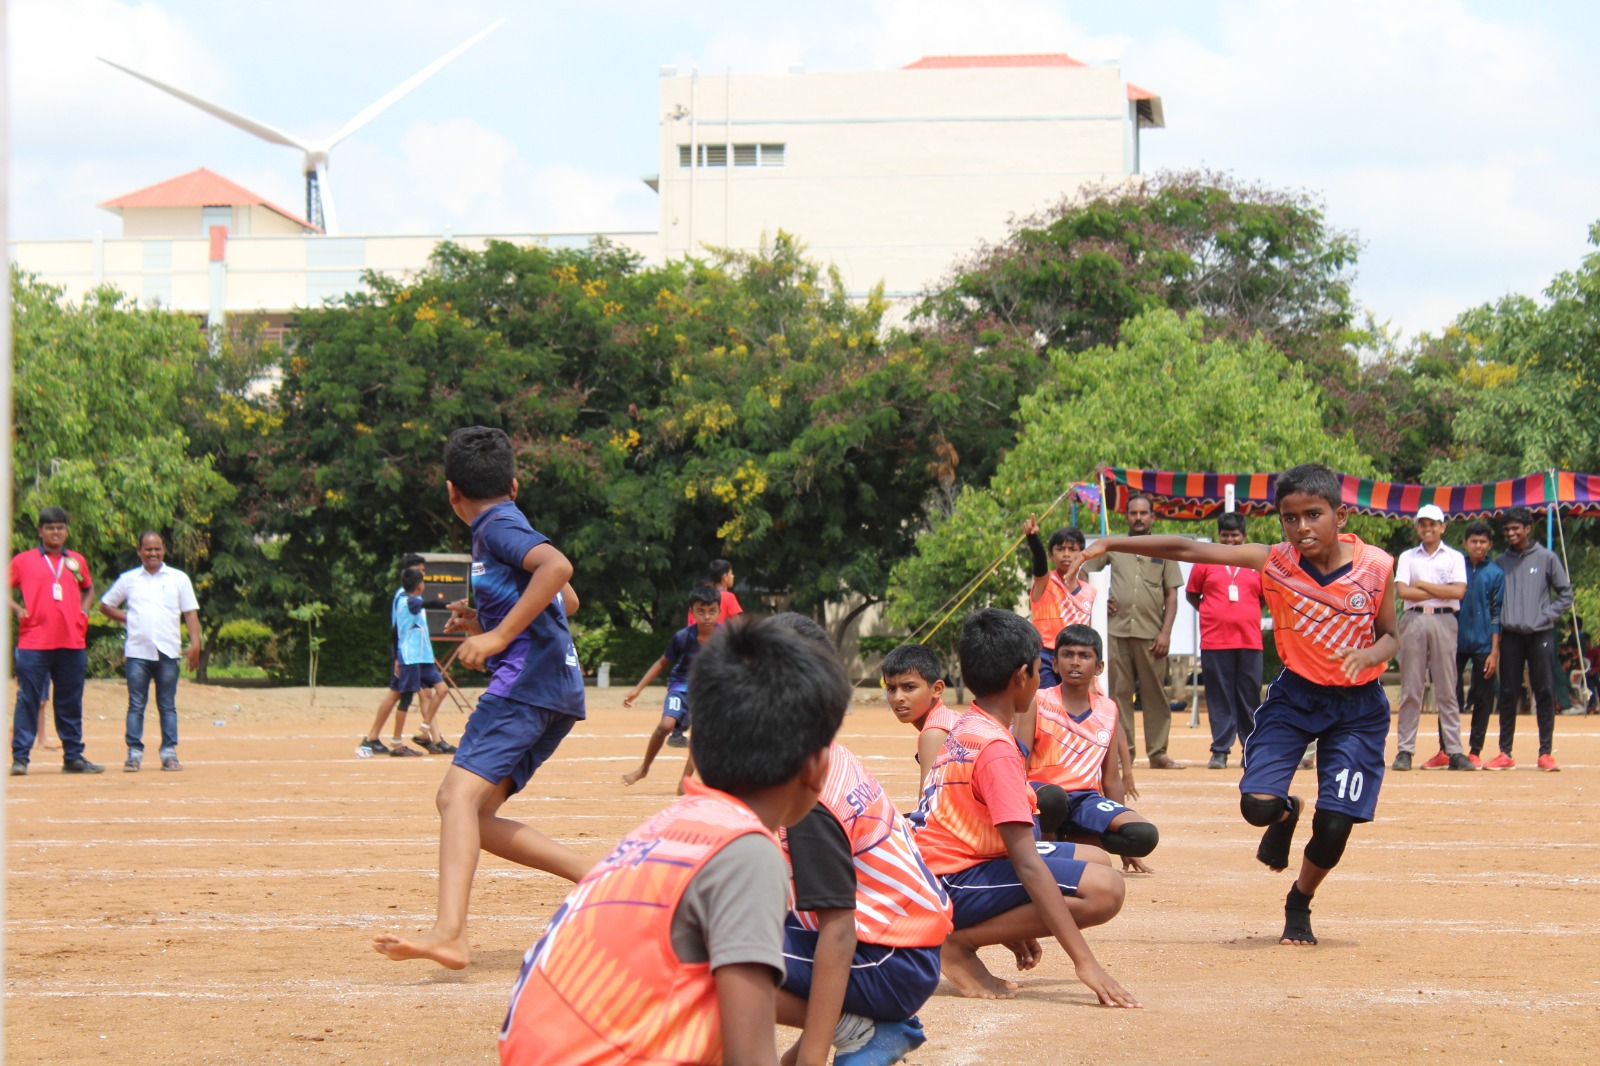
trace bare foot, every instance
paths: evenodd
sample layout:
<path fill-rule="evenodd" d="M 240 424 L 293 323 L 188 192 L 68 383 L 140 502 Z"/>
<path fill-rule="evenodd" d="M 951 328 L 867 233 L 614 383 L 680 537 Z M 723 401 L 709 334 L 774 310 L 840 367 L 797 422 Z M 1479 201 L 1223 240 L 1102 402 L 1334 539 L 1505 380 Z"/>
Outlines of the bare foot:
<path fill-rule="evenodd" d="M 622 780 L 625 785 L 630 786 L 642 779 L 647 775 L 647 769 L 641 767 L 622 775 Z"/>
<path fill-rule="evenodd" d="M 454 970 L 464 969 L 469 963 L 469 948 L 465 936 L 446 937 L 432 930 L 413 938 L 405 938 L 392 934 L 379 934 L 373 938 L 373 949 L 394 961 L 405 961 L 415 959 L 428 959 Z"/>
<path fill-rule="evenodd" d="M 1026 971 L 1035 967 L 1042 960 L 1042 948 L 1038 939 L 1028 938 L 1021 941 L 1004 945 L 1015 955 L 1017 970 Z"/>
<path fill-rule="evenodd" d="M 992 999 L 1008 999 L 1013 997 L 1018 987 L 1017 983 L 997 978 L 988 971 L 974 949 L 958 945 L 947 939 L 941 949 L 941 971 L 965 998 Z"/>

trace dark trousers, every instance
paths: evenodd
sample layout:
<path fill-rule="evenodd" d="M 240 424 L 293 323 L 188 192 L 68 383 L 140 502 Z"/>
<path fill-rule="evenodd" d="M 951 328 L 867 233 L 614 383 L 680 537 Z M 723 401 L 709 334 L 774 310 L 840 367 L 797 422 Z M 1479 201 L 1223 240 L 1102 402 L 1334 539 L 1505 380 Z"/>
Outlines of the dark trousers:
<path fill-rule="evenodd" d="M 1555 630 L 1550 629 L 1531 633 L 1516 633 L 1502 629 L 1501 638 L 1499 709 L 1499 747 L 1501 752 L 1511 755 L 1523 675 L 1525 666 L 1533 694 L 1539 737 L 1539 755 L 1550 754 L 1553 746 L 1554 704 Z"/>
<path fill-rule="evenodd" d="M 1261 701 L 1263 654 L 1261 649 L 1202 649 L 1201 669 L 1212 739 L 1211 750 L 1213 754 L 1226 754 L 1231 750 L 1236 737 L 1243 744 L 1253 730 L 1255 710 Z"/>
<path fill-rule="evenodd" d="M 37 734 L 39 710 L 47 686 L 52 687 L 54 722 L 63 747 L 64 762 L 71 762 L 83 758 L 82 703 L 87 657 L 85 649 L 57 649 L 41 650 L 17 648 L 14 653 L 15 673 L 18 683 L 18 696 L 14 711 L 13 760 L 27 765 Z"/>
<path fill-rule="evenodd" d="M 1483 672 L 1488 656 L 1488 652 L 1476 653 L 1458 651 L 1457 658 L 1458 679 L 1462 669 L 1470 669 L 1468 687 L 1459 690 L 1465 693 L 1461 709 L 1464 714 L 1470 711 L 1470 733 L 1468 749 L 1472 755 L 1480 755 L 1486 738 L 1487 730 L 1495 705 L 1498 677 L 1484 679 Z M 1443 739 L 1441 730 L 1441 750 L 1443 750 Z"/>

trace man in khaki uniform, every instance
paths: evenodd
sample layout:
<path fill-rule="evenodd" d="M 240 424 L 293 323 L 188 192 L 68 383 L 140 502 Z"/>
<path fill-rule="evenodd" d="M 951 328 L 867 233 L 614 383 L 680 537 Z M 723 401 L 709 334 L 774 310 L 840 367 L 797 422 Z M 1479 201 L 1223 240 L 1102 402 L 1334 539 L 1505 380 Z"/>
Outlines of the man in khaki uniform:
<path fill-rule="evenodd" d="M 1113 563 L 1108 555 L 1084 565 L 1084 572 L 1095 572 L 1111 564 L 1108 616 L 1112 697 L 1118 704 L 1121 724 L 1132 748 L 1134 735 L 1133 706 L 1135 684 L 1140 692 L 1145 728 L 1145 746 L 1152 769 L 1181 769 L 1183 764 L 1167 756 L 1171 713 L 1163 679 L 1172 628 L 1177 614 L 1177 595 L 1185 583 L 1180 566 L 1174 561 L 1119 554 Z M 1129 536 L 1149 535 L 1154 517 L 1150 498 L 1136 493 L 1129 497 L 1126 513 Z"/>

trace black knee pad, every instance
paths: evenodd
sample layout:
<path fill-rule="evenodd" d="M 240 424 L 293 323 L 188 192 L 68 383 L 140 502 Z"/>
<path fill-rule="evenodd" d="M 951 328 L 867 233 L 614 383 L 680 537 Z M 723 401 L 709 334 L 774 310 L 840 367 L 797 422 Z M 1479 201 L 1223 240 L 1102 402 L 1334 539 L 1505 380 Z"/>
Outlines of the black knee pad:
<path fill-rule="evenodd" d="M 402 713 L 408 712 L 412 704 L 413 692 L 406 692 L 401 695 L 397 704 L 398 710 Z"/>
<path fill-rule="evenodd" d="M 1057 833 L 1068 818 L 1070 807 L 1067 793 L 1058 786 L 1047 784 L 1040 787 L 1036 792 L 1036 796 L 1039 809 L 1040 828 L 1043 833 Z"/>
<path fill-rule="evenodd" d="M 1318 809 L 1312 819 L 1312 834 L 1305 848 L 1305 857 L 1315 865 L 1324 869 L 1330 869 L 1339 864 L 1355 821 L 1346 814 Z"/>
<path fill-rule="evenodd" d="M 1117 829 L 1109 830 L 1101 835 L 1102 846 L 1109 852 L 1116 855 L 1137 858 L 1145 857 L 1152 853 L 1159 841 L 1159 833 L 1156 826 L 1147 822 L 1132 822 Z"/>
<path fill-rule="evenodd" d="M 1279 797 L 1262 798 L 1251 794 L 1241 795 L 1240 807 L 1242 815 L 1249 824 L 1260 827 L 1268 826 L 1275 822 L 1286 811 L 1286 801 Z"/>

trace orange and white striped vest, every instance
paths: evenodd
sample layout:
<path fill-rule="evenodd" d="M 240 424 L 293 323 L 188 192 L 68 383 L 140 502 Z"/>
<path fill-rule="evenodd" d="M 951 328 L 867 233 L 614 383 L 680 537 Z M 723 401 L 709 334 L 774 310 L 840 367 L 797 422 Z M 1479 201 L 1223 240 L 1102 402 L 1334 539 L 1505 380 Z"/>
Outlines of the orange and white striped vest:
<path fill-rule="evenodd" d="M 948 733 L 953 727 L 959 716 L 955 710 L 950 707 L 941 700 L 938 704 L 933 707 L 925 718 L 919 733 L 931 729 L 940 729 Z"/>
<path fill-rule="evenodd" d="M 771 835 L 748 806 L 731 796 L 690 781 L 686 795 L 632 832 L 573 889 L 551 920 L 545 933 L 526 954 L 499 1039 L 502 1064 L 568 1066 L 616 1062 L 721 1064 L 723 1055 L 718 998 L 709 963 L 682 963 L 671 946 L 671 923 L 679 902 L 696 873 L 723 847 L 747 833 Z"/>
<path fill-rule="evenodd" d="M 1006 854 L 1003 838 L 993 824 L 987 807 L 973 793 L 973 771 L 981 749 L 996 742 L 1018 746 L 1012 734 L 974 704 L 955 724 L 929 774 L 918 809 L 910 817 L 916 845 L 929 869 L 940 875 L 957 872 Z M 1027 790 L 1031 807 L 1037 815 L 1037 804 L 1031 789 Z"/>
<path fill-rule="evenodd" d="M 1302 568 L 1299 550 L 1286 542 L 1273 545 L 1262 573 L 1263 593 L 1272 617 L 1275 641 L 1282 662 L 1294 673 L 1315 683 L 1337 688 L 1363 685 L 1381 676 L 1387 664 L 1375 664 L 1352 682 L 1343 672 L 1341 661 L 1330 656 L 1340 648 L 1367 648 L 1375 643 L 1374 626 L 1394 563 L 1385 551 L 1366 544 L 1352 534 L 1340 534 L 1340 540 L 1353 546 L 1354 552 L 1350 570 L 1324 588 Z"/>
<path fill-rule="evenodd" d="M 1096 590 L 1090 583 L 1080 580 L 1076 591 L 1069 590 L 1058 571 L 1052 570 L 1048 576 L 1047 586 L 1038 598 L 1031 601 L 1032 621 L 1040 635 L 1044 648 L 1053 651 L 1058 634 L 1064 626 L 1076 624 L 1090 625 Z"/>
<path fill-rule="evenodd" d="M 1112 699 L 1093 689 L 1089 692 L 1090 712 L 1082 722 L 1076 721 L 1065 708 L 1059 686 L 1040 690 L 1036 699 L 1037 711 L 1034 744 L 1028 760 L 1028 780 L 1055 785 L 1067 791 L 1100 790 L 1105 758 L 1114 740 L 1118 726 L 1118 707 Z"/>
<path fill-rule="evenodd" d="M 911 839 L 910 829 L 881 786 L 846 747 L 836 742 L 831 745 L 829 773 L 818 799 L 841 823 L 850 842 L 856 878 L 855 925 L 859 942 L 890 947 L 933 947 L 941 944 L 953 928 L 950 900 L 939 881 L 927 868 Z M 794 917 L 805 930 L 819 929 L 815 911 L 793 911 Z M 779 838 L 789 861 L 787 832 L 780 831 Z"/>

